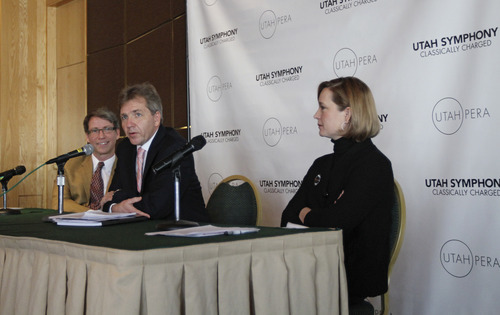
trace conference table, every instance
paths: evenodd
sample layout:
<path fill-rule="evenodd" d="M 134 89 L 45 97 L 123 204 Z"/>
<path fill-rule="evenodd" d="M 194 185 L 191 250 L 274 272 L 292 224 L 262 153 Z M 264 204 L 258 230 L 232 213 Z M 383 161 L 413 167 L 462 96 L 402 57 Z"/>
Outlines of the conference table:
<path fill-rule="evenodd" d="M 0 314 L 246 314 L 348 314 L 347 289 L 345 270 L 343 262 L 342 232 L 338 230 L 320 229 L 292 229 L 260 227 L 257 233 L 203 237 L 147 236 L 145 232 L 154 232 L 161 220 L 151 220 L 98 227 L 78 227 L 62 226 L 42 221 L 49 215 L 57 215 L 57 211 L 44 209 L 23 209 L 19 215 L 0 215 Z"/>

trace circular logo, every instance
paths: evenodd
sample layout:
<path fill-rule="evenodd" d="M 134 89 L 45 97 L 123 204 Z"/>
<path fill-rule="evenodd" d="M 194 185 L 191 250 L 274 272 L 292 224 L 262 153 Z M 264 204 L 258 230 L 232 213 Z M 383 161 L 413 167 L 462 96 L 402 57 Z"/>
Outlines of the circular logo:
<path fill-rule="evenodd" d="M 473 256 L 472 252 L 468 246 L 463 242 L 459 240 L 453 239 L 444 243 L 440 251 L 440 260 L 443 267 L 449 274 L 455 277 L 460 278 L 466 277 L 472 270 L 473 266 Z"/>
<path fill-rule="evenodd" d="M 267 39 L 271 38 L 274 34 L 277 28 L 276 17 L 275 13 L 271 10 L 266 10 L 268 11 L 264 11 L 260 17 L 259 22 L 259 29 L 260 33 L 263 38 Z"/>
<path fill-rule="evenodd" d="M 217 173 L 212 173 L 214 174 L 211 174 L 208 180 L 208 185 L 209 193 L 211 194 L 216 187 L 223 179 L 221 175 Z"/>
<path fill-rule="evenodd" d="M 357 71 L 358 65 L 357 57 L 354 51 L 348 48 L 342 48 L 335 54 L 333 62 L 333 69 L 335 74 L 339 77 L 351 77 L 355 75 Z"/>
<path fill-rule="evenodd" d="M 221 98 L 222 94 L 222 84 L 221 79 L 217 76 L 212 76 L 208 82 L 207 87 L 207 94 L 208 98 L 214 102 L 216 102 Z"/>
<path fill-rule="evenodd" d="M 462 125 L 464 118 L 464 112 L 462 107 L 460 103 L 455 99 L 450 97 L 446 97 L 437 102 L 433 109 L 432 114 L 432 119 L 433 123 L 437 130 L 446 135 L 451 135 L 455 133 L 459 130 Z"/>
<path fill-rule="evenodd" d="M 204 0 L 205 5 L 210 6 L 214 5 L 217 1 L 218 0 Z"/>
<path fill-rule="evenodd" d="M 262 132 L 263 134 L 263 138 L 267 145 L 271 146 L 272 147 L 276 146 L 279 142 L 281 138 L 282 134 L 282 129 L 281 124 L 279 120 L 273 117 L 270 118 L 265 121 Z"/>

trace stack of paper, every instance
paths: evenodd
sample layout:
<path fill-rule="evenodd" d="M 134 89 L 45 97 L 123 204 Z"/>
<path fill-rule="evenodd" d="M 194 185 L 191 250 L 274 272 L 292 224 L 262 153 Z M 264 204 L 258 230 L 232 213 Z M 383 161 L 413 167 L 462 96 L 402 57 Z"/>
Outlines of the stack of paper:
<path fill-rule="evenodd" d="M 51 216 L 49 218 L 50 220 L 58 225 L 73 226 L 100 226 L 108 224 L 124 223 L 136 218 L 136 213 L 110 213 L 104 212 L 100 210 L 87 210 L 89 211 L 78 213 L 73 213 Z"/>
<path fill-rule="evenodd" d="M 146 235 L 160 235 L 171 236 L 194 237 L 201 237 L 219 235 L 236 235 L 250 233 L 259 231 L 259 228 L 247 227 L 246 228 L 240 227 L 218 227 L 211 225 L 206 225 L 202 226 L 199 226 L 187 228 L 182 228 L 174 230 L 155 232 L 146 233 Z"/>

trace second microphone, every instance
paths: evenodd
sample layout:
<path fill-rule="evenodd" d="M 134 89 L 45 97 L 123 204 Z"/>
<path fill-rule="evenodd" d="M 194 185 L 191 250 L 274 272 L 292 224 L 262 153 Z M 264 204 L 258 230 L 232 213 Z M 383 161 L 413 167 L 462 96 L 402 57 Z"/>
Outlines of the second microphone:
<path fill-rule="evenodd" d="M 172 168 L 178 165 L 182 159 L 195 151 L 199 150 L 204 147 L 206 143 L 206 139 L 201 135 L 195 137 L 183 147 L 166 158 L 159 162 L 155 164 L 152 168 L 155 174 L 165 169 Z"/>

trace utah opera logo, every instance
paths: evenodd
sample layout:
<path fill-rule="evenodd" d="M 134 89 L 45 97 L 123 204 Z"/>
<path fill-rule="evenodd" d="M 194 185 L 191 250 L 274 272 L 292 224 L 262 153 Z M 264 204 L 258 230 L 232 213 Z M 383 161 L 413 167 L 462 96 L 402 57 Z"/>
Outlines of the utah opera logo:
<path fill-rule="evenodd" d="M 275 13 L 271 10 L 266 10 L 268 11 L 263 12 L 259 19 L 259 31 L 263 38 L 267 39 L 271 38 L 274 34 L 276 30 L 277 26 L 276 21 L 276 17 Z"/>
<path fill-rule="evenodd" d="M 435 105 L 432 112 L 432 120 L 434 125 L 438 131 L 446 135 L 451 135 L 457 132 L 461 127 L 463 123 L 464 119 L 464 111 L 462 105 L 455 99 L 450 97 L 446 97 L 438 101 Z"/>
<path fill-rule="evenodd" d="M 472 252 L 468 246 L 463 242 L 457 239 L 453 239 L 444 243 L 440 251 L 440 258 L 441 264 L 447 273 L 455 277 L 459 278 L 463 278 L 470 274 L 473 268 L 474 262 L 474 257 Z"/>
<path fill-rule="evenodd" d="M 218 0 L 204 0 L 205 5 L 210 6 L 214 5 L 217 1 Z"/>
<path fill-rule="evenodd" d="M 358 59 L 355 53 L 352 49 L 348 48 L 342 48 L 335 54 L 333 62 L 333 69 L 335 74 L 339 77 L 351 77 L 355 75 L 357 71 L 358 65 Z"/>
<path fill-rule="evenodd" d="M 259 19 L 259 31 L 262 37 L 266 39 L 269 39 L 273 37 L 277 29 L 278 25 L 286 24 L 293 21 L 290 14 L 278 16 L 271 10 L 265 10 L 261 15 Z"/>
<path fill-rule="evenodd" d="M 279 143 L 283 136 L 293 136 L 298 135 L 298 130 L 296 126 L 290 125 L 282 125 L 280 121 L 276 118 L 272 117 L 265 121 L 262 131 L 263 135 L 263 139 L 268 146 L 273 147 Z"/>
<path fill-rule="evenodd" d="M 273 147 L 277 145 L 281 139 L 282 134 L 281 132 L 282 128 L 281 124 L 279 120 L 273 117 L 270 118 L 265 121 L 262 131 L 264 140 L 267 145 Z"/>
<path fill-rule="evenodd" d="M 208 188 L 210 195 L 214 191 L 217 186 L 223 179 L 221 175 L 217 173 L 212 173 L 209 178 L 208 181 Z"/>
<path fill-rule="evenodd" d="M 216 75 L 210 78 L 207 85 L 207 94 L 208 98 L 214 102 L 218 102 L 222 95 L 224 90 L 228 90 L 232 88 L 232 84 L 229 82 L 222 82 L 222 80 Z"/>
<path fill-rule="evenodd" d="M 468 245 L 462 241 L 457 239 L 452 239 L 445 242 L 441 248 L 440 253 L 440 258 L 441 264 L 447 273 L 456 278 L 463 278 L 469 276 L 472 271 L 473 267 L 476 267 L 483 271 L 497 273 L 500 268 L 500 258 L 481 254 L 475 256 Z"/>

